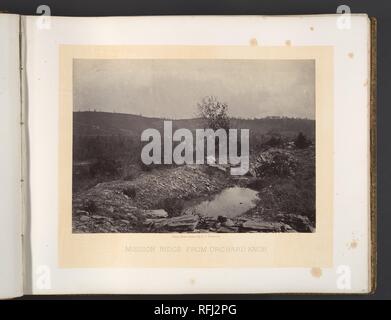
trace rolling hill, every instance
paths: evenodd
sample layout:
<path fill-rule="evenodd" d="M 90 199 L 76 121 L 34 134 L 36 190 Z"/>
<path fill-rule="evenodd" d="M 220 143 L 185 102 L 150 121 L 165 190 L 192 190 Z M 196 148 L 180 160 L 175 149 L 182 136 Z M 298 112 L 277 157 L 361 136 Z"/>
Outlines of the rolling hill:
<path fill-rule="evenodd" d="M 148 128 L 153 128 L 163 131 L 163 121 L 172 119 L 155 118 L 145 117 L 140 115 L 100 112 L 73 112 L 73 134 L 76 136 L 111 136 L 116 135 L 127 136 L 137 138 L 141 136 L 142 131 Z M 270 117 L 255 119 L 239 119 L 235 118 L 231 119 L 231 127 L 239 129 L 249 129 L 251 134 L 259 135 L 268 134 L 280 134 L 286 136 L 295 136 L 298 132 L 302 132 L 312 140 L 315 135 L 315 121 L 309 119 Z M 186 128 L 191 130 L 204 128 L 203 120 L 199 118 L 183 119 L 173 120 L 173 130 L 180 128 Z"/>

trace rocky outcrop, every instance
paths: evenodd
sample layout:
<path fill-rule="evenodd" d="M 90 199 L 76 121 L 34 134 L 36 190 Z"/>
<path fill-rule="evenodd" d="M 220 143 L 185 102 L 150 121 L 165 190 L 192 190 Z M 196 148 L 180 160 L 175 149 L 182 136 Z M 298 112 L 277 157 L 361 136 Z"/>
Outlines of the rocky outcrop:
<path fill-rule="evenodd" d="M 298 161 L 290 150 L 276 148 L 272 148 L 263 152 L 262 152 L 251 162 L 249 171 L 252 176 L 257 177 L 262 177 L 275 176 L 284 177 L 294 175 L 297 168 Z"/>
<path fill-rule="evenodd" d="M 315 228 L 311 223 L 308 217 L 300 215 L 292 214 L 276 214 L 276 219 L 282 222 L 291 226 L 296 230 L 299 232 L 314 232 Z"/>
<path fill-rule="evenodd" d="M 73 220 L 73 227 L 75 232 L 120 233 L 132 232 L 155 233 L 173 232 L 186 233 L 192 232 L 197 233 L 237 233 L 260 232 L 264 233 L 271 232 L 313 232 L 314 230 L 307 217 L 290 215 L 278 216 L 281 222 L 270 221 L 266 221 L 259 217 L 247 217 L 241 216 L 233 218 L 229 218 L 224 216 L 212 217 L 191 214 L 187 214 L 176 217 L 167 217 L 167 213 L 163 210 L 137 210 L 133 214 L 117 215 L 113 213 L 107 216 L 95 214 L 92 215 L 84 211 L 79 211 Z"/>
<path fill-rule="evenodd" d="M 213 232 L 222 233 L 245 232 L 296 232 L 293 228 L 287 224 L 279 222 L 268 222 L 257 219 L 246 218 L 242 217 L 232 219 L 222 216 L 216 217 L 211 217 L 192 215 L 186 215 L 178 217 L 166 219 L 147 219 L 145 223 L 149 232 L 193 232 L 204 233 Z"/>

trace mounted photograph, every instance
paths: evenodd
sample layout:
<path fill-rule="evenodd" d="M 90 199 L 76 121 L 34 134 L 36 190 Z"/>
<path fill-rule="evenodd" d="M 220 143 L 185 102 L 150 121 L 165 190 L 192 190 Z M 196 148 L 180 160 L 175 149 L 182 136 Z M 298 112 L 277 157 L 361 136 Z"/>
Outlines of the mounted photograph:
<path fill-rule="evenodd" d="M 72 228 L 73 233 L 316 233 L 315 116 L 315 60 L 309 59 L 276 60 L 270 59 L 73 59 L 73 77 Z"/>

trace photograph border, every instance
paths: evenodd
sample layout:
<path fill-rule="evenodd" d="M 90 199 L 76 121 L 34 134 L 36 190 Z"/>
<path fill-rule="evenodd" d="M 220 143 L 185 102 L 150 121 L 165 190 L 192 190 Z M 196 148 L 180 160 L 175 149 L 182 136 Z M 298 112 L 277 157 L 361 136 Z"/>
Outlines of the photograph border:
<path fill-rule="evenodd" d="M 333 138 L 333 48 L 329 46 L 294 47 L 289 45 L 281 47 L 237 46 L 102 46 L 60 45 L 60 66 L 59 165 L 59 266 L 63 268 L 102 267 L 331 267 L 333 258 Z M 316 232 L 311 234 L 295 233 L 254 233 L 224 234 L 210 233 L 206 234 L 176 233 L 76 234 L 72 234 L 72 114 L 73 110 L 72 77 L 72 63 L 75 58 L 80 59 L 291 59 L 314 59 L 316 63 Z"/>

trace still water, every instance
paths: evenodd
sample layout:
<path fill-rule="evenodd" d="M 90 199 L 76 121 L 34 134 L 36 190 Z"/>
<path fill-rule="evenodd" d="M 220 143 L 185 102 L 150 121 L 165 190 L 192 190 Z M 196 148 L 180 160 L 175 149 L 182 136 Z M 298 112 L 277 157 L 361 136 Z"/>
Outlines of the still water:
<path fill-rule="evenodd" d="M 206 216 L 211 216 L 216 217 L 222 215 L 228 217 L 233 217 L 241 214 L 252 208 L 256 205 L 255 201 L 258 199 L 257 195 L 257 191 L 247 188 L 234 187 L 225 189 L 220 193 L 212 198 L 204 201 L 192 207 L 193 211 Z"/>

